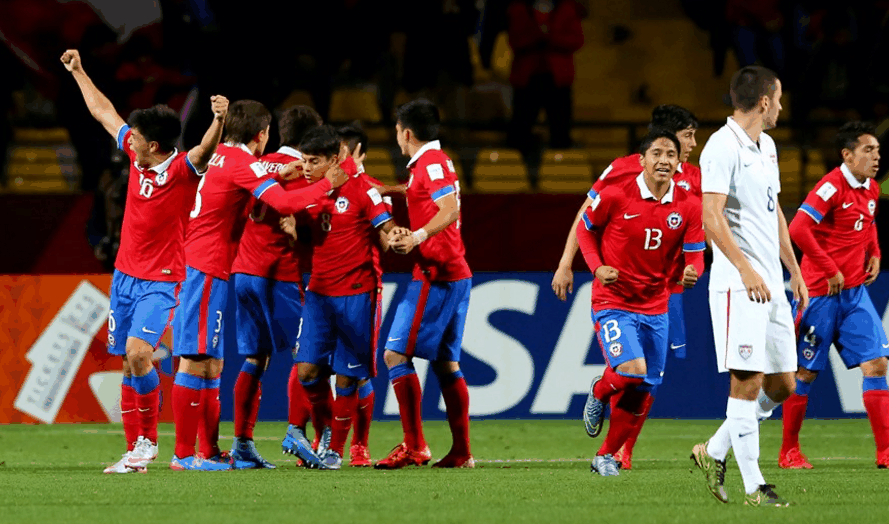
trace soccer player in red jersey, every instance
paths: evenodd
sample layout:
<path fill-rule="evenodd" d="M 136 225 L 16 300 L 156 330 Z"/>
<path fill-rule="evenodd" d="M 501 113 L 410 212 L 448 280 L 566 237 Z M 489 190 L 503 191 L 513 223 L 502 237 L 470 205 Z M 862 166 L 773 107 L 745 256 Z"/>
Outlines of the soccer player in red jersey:
<path fill-rule="evenodd" d="M 453 163 L 442 150 L 438 138 L 440 119 L 437 107 L 428 100 L 418 99 L 401 106 L 396 113 L 396 136 L 403 155 L 409 156 L 410 178 L 407 185 L 406 198 L 412 232 L 400 229 L 391 234 L 391 246 L 397 252 L 418 251 L 411 284 L 398 308 L 385 348 L 384 357 L 398 402 L 405 439 L 374 467 L 382 469 L 396 469 L 411 465 L 423 465 L 431 461 L 431 453 L 423 435 L 421 416 L 421 388 L 411 360 L 416 357 L 429 360 L 441 386 L 453 442 L 449 453 L 432 467 L 474 467 L 469 438 L 469 397 L 465 379 L 459 365 L 462 339 L 469 302 L 472 274 L 464 257 L 465 251 L 460 230 L 460 189 Z"/>
<path fill-rule="evenodd" d="M 680 142 L 670 131 L 654 129 L 642 142 L 640 150 L 642 171 L 632 183 L 607 187 L 598 194 L 578 225 L 577 237 L 585 260 L 596 277 L 592 294 L 593 318 L 607 363 L 605 375 L 594 379 L 583 414 L 589 436 L 597 436 L 601 430 L 605 405 L 616 395 L 608 433 L 590 467 L 604 477 L 620 474 L 612 454 L 619 450 L 643 411 L 650 390 L 661 383 L 668 344 L 668 303 L 677 265 L 683 268 L 682 285 L 692 287 L 703 270 L 704 237 L 701 200 L 689 192 L 679 190 L 671 179 L 679 163 Z"/>
<path fill-rule="evenodd" d="M 575 231 L 583 213 L 605 187 L 633 182 L 640 172 L 640 155 L 635 153 L 614 160 L 593 185 L 570 230 L 562 257 L 552 282 L 553 290 L 561 300 L 566 300 L 567 296 L 573 289 L 573 273 L 571 269 L 578 247 Z M 701 173 L 699 168 L 688 162 L 688 157 L 697 145 L 695 137 L 698 124 L 696 117 L 687 109 L 674 105 L 659 105 L 652 112 L 649 129 L 657 128 L 672 131 L 680 141 L 681 148 L 679 165 L 672 179 L 677 187 L 701 198 Z M 681 284 L 683 268 L 678 266 L 673 283 L 669 304 L 669 338 L 670 348 L 676 358 L 685 358 L 686 344 L 683 301 L 682 294 L 684 288 Z M 636 441 L 656 395 L 657 386 L 650 391 L 646 405 L 640 420 L 615 458 L 621 469 L 632 469 L 632 454 Z"/>
<path fill-rule="evenodd" d="M 98 90 L 83 69 L 78 50 L 67 50 L 60 59 L 79 85 L 90 112 L 117 141 L 118 146 L 131 160 L 120 247 L 115 264 L 108 329 L 108 353 L 123 356 L 124 378 L 122 383 L 121 410 L 128 450 L 120 461 L 106 469 L 105 473 L 144 472 L 146 467 L 157 455 L 157 422 L 159 407 L 159 377 L 152 363 L 151 357 L 169 323 L 177 298 L 179 283 L 185 278 L 184 243 L 188 214 L 198 182 L 219 142 L 229 101 L 220 95 L 211 98 L 212 108 L 216 116 L 200 144 L 187 152 L 179 152 L 174 146 L 181 132 L 179 116 L 167 106 L 160 105 L 132 112 L 127 123 L 119 116 L 109 99 Z"/>
<path fill-rule="evenodd" d="M 185 243 L 186 275 L 174 321 L 174 356 L 181 356 L 172 396 L 176 429 L 176 448 L 171 464 L 172 469 L 218 470 L 231 468 L 233 462 L 227 453 L 220 453 L 218 446 L 219 401 L 218 392 L 224 349 L 225 312 L 227 303 L 228 279 L 246 217 L 243 212 L 252 196 L 283 214 L 291 214 L 305 208 L 329 191 L 345 182 L 347 177 L 338 166 L 333 166 L 321 181 L 308 187 L 287 191 L 267 172 L 258 158 L 267 143 L 271 114 L 261 103 L 242 99 L 231 105 L 225 126 L 225 144 L 220 144 L 210 163 L 210 168 L 198 186 Z M 195 439 L 201 433 L 201 458 L 195 457 Z"/>
<path fill-rule="evenodd" d="M 332 430 L 329 444 L 322 439 L 316 454 L 307 444 L 305 437 L 296 440 L 297 454 L 308 466 L 323 469 L 340 469 L 346 440 L 358 405 L 358 380 L 375 375 L 375 352 L 378 329 L 379 307 L 376 297 L 379 280 L 373 261 L 373 246 L 380 239 L 377 229 L 388 233 L 395 225 L 378 191 L 359 176 L 354 162 L 349 158 L 335 129 L 330 126 L 320 126 L 307 132 L 299 146 L 306 176 L 314 181 L 332 165 L 341 165 L 351 175 L 346 183 L 307 208 L 305 212 L 310 222 L 313 251 L 312 265 L 296 358 L 299 365 L 299 379 L 310 401 L 314 421 Z M 336 397 L 331 410 L 328 401 L 330 390 L 328 369 L 336 374 Z"/>
<path fill-rule="evenodd" d="M 246 357 L 234 387 L 234 442 L 230 453 L 235 463 L 250 464 L 256 468 L 275 468 L 260 456 L 253 442 L 253 431 L 257 418 L 261 395 L 261 380 L 273 353 L 293 350 L 296 344 L 302 313 L 303 294 L 302 275 L 311 252 L 305 247 L 307 239 L 299 242 L 281 228 L 281 215 L 267 204 L 253 199 L 250 204 L 246 221 L 232 270 L 237 307 L 236 314 L 238 353 Z M 308 106 L 294 106 L 284 111 L 279 120 L 281 148 L 260 158 L 263 167 L 287 190 L 304 188 L 309 185 L 300 167 L 285 177 L 281 176 L 288 165 L 302 159 L 296 148 L 306 131 L 323 123 L 317 113 Z M 300 416 L 296 412 L 308 414 L 307 406 L 297 405 L 292 416 Z"/>
<path fill-rule="evenodd" d="M 878 277 L 881 257 L 874 217 L 880 194 L 880 186 L 873 180 L 879 169 L 879 144 L 873 126 L 851 121 L 840 128 L 837 137 L 837 145 L 843 160 L 841 166 L 826 174 L 808 195 L 789 227 L 791 239 L 803 252 L 801 271 L 811 297 L 809 305 L 797 318 L 798 362 L 795 393 L 783 404 L 783 441 L 779 457 L 779 467 L 793 469 L 813 468 L 799 448 L 799 434 L 805 414 L 811 383 L 827 365 L 831 343 L 836 346 L 847 368 L 860 367 L 863 375 L 863 401 L 873 432 L 876 445 L 876 463 L 879 468 L 889 468 L 889 389 L 886 378 L 889 344 L 882 323 L 865 288 Z"/>

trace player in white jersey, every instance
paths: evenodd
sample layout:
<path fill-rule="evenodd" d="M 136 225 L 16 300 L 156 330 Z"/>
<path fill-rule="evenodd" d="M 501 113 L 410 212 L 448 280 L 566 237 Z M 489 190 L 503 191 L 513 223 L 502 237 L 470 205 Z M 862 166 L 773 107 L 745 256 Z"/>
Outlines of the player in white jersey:
<path fill-rule="evenodd" d="M 746 491 L 745 504 L 780 506 L 789 505 L 765 481 L 759 468 L 759 421 L 770 416 L 773 409 L 791 395 L 794 387 L 794 373 L 797 367 L 793 318 L 784 289 L 781 261 L 791 274 L 791 288 L 800 308 L 805 308 L 808 301 L 807 291 L 791 244 L 786 220 L 778 202 L 780 183 L 777 154 L 774 142 L 763 130 L 774 128 L 781 109 L 782 84 L 773 72 L 763 67 L 751 66 L 736 72 L 731 81 L 731 97 L 735 111 L 725 125 L 709 138 L 701 156 L 704 227 L 713 246 L 714 258 L 710 274 L 710 307 L 719 372 L 731 372 L 731 386 L 724 423 L 710 440 L 694 447 L 692 457 L 705 474 L 711 493 L 722 502 L 729 502 L 724 488 L 725 460 L 730 447 L 734 450 Z"/>

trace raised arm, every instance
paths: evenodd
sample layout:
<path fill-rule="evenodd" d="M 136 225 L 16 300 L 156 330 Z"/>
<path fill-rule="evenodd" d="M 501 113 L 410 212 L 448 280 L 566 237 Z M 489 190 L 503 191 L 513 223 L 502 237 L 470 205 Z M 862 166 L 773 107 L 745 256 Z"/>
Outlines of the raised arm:
<path fill-rule="evenodd" d="M 209 162 L 215 152 L 222 135 L 224 128 L 225 119 L 227 114 L 229 102 L 226 97 L 219 95 L 215 95 L 211 97 L 211 107 L 214 114 L 213 121 L 203 137 L 201 143 L 193 148 L 188 153 L 188 158 L 191 163 L 200 174 L 206 171 Z"/>
<path fill-rule="evenodd" d="M 125 122 L 116 111 L 109 99 L 102 93 L 98 89 L 83 69 L 80 56 L 78 50 L 66 50 L 60 58 L 65 67 L 72 75 L 81 90 L 85 102 L 91 114 L 105 129 L 112 137 L 116 138 L 119 131 Z"/>

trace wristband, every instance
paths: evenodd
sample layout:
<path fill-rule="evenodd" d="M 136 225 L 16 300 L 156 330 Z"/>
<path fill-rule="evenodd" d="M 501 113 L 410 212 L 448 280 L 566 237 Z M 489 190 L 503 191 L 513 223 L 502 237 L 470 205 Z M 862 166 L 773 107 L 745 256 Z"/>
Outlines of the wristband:
<path fill-rule="evenodd" d="M 420 244 L 428 238 L 428 233 L 422 228 L 411 233 L 416 242 L 416 244 Z"/>

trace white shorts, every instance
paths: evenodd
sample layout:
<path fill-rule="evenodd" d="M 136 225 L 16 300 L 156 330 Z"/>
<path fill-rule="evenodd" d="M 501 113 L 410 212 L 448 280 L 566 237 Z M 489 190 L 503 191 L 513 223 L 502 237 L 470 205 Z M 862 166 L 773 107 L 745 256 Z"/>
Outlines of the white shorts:
<path fill-rule="evenodd" d="M 790 305 L 781 286 L 773 292 L 771 301 L 764 304 L 756 303 L 748 298 L 746 290 L 710 291 L 709 300 L 717 361 L 719 372 L 731 370 L 761 372 L 768 374 L 797 371 L 797 358 L 795 329 Z"/>

